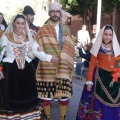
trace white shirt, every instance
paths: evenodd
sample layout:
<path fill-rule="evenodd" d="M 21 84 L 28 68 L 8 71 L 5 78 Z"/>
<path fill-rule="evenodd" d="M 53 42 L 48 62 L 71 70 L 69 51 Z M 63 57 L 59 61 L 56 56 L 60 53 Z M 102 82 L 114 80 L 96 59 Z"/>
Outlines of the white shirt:
<path fill-rule="evenodd" d="M 41 52 L 37 51 L 37 49 L 39 46 L 39 44 L 35 41 L 33 45 L 32 50 L 33 54 L 39 59 L 43 61 L 45 61 L 50 62 L 52 58 L 52 55 L 47 54 L 43 51 Z"/>
<path fill-rule="evenodd" d="M 57 24 L 54 26 L 56 31 L 57 39 L 58 41 L 59 39 L 59 26 L 60 28 L 59 24 L 60 23 Z"/>
<path fill-rule="evenodd" d="M 84 44 L 90 43 L 90 37 L 88 31 L 84 30 L 86 31 L 82 30 L 79 30 L 77 34 L 77 37 L 78 41 Z"/>
<path fill-rule="evenodd" d="M 24 42 L 21 44 L 17 44 L 12 42 L 7 39 L 6 35 L 2 35 L 4 36 L 1 38 L 0 44 L 1 46 L 5 46 L 2 51 L 0 57 L 0 62 L 2 60 L 4 62 L 13 63 L 13 62 L 16 57 L 14 54 L 14 52 L 13 48 L 15 47 L 19 47 L 25 45 L 26 45 L 25 58 L 25 59 L 29 64 L 32 60 L 28 55 L 29 41 L 25 42 Z M 52 55 L 49 55 L 44 52 L 38 52 L 37 49 L 38 45 L 39 46 L 35 41 L 32 47 L 32 50 L 33 54 L 41 60 L 44 61 L 50 62 L 52 57 Z M 5 56 L 3 59 L 4 54 Z"/>
<path fill-rule="evenodd" d="M 45 61 L 50 62 L 52 58 L 52 55 L 48 54 L 47 54 L 43 51 L 41 52 L 37 51 L 37 47 L 39 47 L 39 44 L 35 41 L 33 45 L 32 50 L 33 54 L 39 59 L 43 61 Z M 56 33 L 57 37 L 57 41 L 59 38 L 59 23 L 54 26 Z"/>
<path fill-rule="evenodd" d="M 19 47 L 25 45 L 26 45 L 25 58 L 25 59 L 28 63 L 32 61 L 28 56 L 27 52 L 28 54 L 28 49 L 29 41 L 25 42 L 24 42 L 21 44 L 17 44 L 12 42 L 7 39 L 6 35 L 2 35 L 4 36 L 1 38 L 0 44 L 1 46 L 5 46 L 2 51 L 0 57 L 0 61 L 3 60 L 1 61 L 6 62 L 13 63 L 13 62 L 16 57 L 13 49 L 15 48 L 13 47 Z M 4 54 L 5 56 L 3 59 Z"/>

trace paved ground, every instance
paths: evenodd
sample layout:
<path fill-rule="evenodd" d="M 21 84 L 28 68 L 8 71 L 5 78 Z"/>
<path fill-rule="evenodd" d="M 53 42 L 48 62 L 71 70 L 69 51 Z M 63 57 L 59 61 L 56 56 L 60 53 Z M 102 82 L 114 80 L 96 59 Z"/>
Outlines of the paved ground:
<path fill-rule="evenodd" d="M 85 83 L 85 78 L 83 78 L 83 80 L 78 79 L 75 77 L 74 76 L 74 72 L 73 75 L 73 81 L 72 79 L 73 83 L 73 95 L 71 99 L 70 100 L 67 111 L 66 118 L 65 120 L 75 120 L 77 111 L 80 98 L 82 93 L 83 87 Z M 51 114 L 52 120 L 59 120 L 59 102 L 56 102 L 52 101 L 51 106 Z"/>

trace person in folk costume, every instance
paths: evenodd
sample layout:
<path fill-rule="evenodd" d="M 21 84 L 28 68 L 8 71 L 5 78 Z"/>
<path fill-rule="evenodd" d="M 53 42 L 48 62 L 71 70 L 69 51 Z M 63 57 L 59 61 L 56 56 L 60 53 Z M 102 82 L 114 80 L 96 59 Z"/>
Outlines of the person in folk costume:
<path fill-rule="evenodd" d="M 35 12 L 32 8 L 31 6 L 27 5 L 26 5 L 23 10 L 23 14 L 25 15 L 29 28 L 33 38 L 35 38 L 35 36 L 39 28 L 40 27 L 38 27 L 33 24 L 34 20 Z M 36 56 L 32 61 L 33 64 L 36 70 L 39 60 Z"/>
<path fill-rule="evenodd" d="M 40 27 L 38 27 L 33 24 L 34 20 L 35 13 L 31 6 L 27 5 L 24 7 L 23 13 L 25 16 L 29 27 L 32 35 L 33 37 L 34 38 L 39 28 Z"/>
<path fill-rule="evenodd" d="M 76 118 L 76 120 L 119 120 L 120 118 L 120 102 L 119 81 L 120 61 L 120 47 L 116 36 L 114 31 L 113 27 L 109 25 L 105 25 L 100 31 L 93 46 L 91 50 L 91 58 L 88 70 L 87 77 L 86 85 L 84 87 L 82 95 L 80 101 Z M 117 75 L 116 72 L 116 68 L 117 70 Z"/>
<path fill-rule="evenodd" d="M 7 27 L 7 24 L 4 18 L 2 13 L 0 13 L 0 38 Z"/>
<path fill-rule="evenodd" d="M 71 82 L 72 77 L 72 73 L 74 66 L 74 45 L 72 41 L 70 31 L 68 27 L 62 22 L 62 13 L 64 12 L 61 8 L 60 4 L 58 2 L 54 2 L 49 5 L 49 14 L 50 18 L 47 21 L 45 25 L 41 27 L 37 33 L 36 38 L 36 43 L 34 43 L 33 48 L 36 50 L 33 50 L 35 55 L 37 56 L 38 55 L 39 57 L 39 52 L 37 55 L 36 49 L 39 45 L 42 47 L 44 52 L 49 55 L 46 59 L 50 62 L 39 62 L 36 73 L 37 84 L 38 96 L 43 101 L 43 105 L 44 111 L 47 117 L 47 120 L 49 120 L 51 119 L 50 112 L 50 100 L 55 99 L 59 100 L 60 108 L 60 120 L 64 120 L 67 108 L 68 103 L 68 99 L 71 98 L 72 94 L 72 80 Z"/>
<path fill-rule="evenodd" d="M 19 14 L 15 16 L 14 16 L 9 25 L 2 36 L 0 42 L 1 48 L 4 47 L 0 55 L 0 61 L 4 62 L 3 67 L 3 73 L 2 70 L 2 65 L 0 68 L 1 77 L 0 86 L 0 104 L 2 105 L 3 109 L 0 110 L 0 119 L 8 119 L 15 120 L 13 119 L 29 120 L 27 119 L 34 120 L 40 120 L 41 108 L 38 101 L 38 97 L 37 90 L 35 74 L 35 70 L 31 62 L 34 57 L 32 50 L 32 48 L 34 41 L 30 31 L 26 20 L 24 15 L 23 14 Z M 5 56 L 4 58 L 2 57 Z"/>

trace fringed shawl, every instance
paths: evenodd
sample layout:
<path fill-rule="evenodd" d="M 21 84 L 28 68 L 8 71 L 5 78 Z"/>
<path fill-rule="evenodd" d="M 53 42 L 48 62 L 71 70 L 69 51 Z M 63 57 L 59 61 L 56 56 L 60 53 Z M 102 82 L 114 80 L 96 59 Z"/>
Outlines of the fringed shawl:
<path fill-rule="evenodd" d="M 62 50 L 60 49 L 59 44 L 57 38 L 55 29 L 50 20 L 44 26 L 40 28 L 36 36 L 36 40 L 39 45 L 42 46 L 45 53 L 48 54 L 55 56 L 57 56 L 60 60 L 60 62 L 56 65 L 52 64 L 54 63 L 44 62 L 40 61 L 38 65 L 36 75 L 36 79 L 39 81 L 55 81 L 57 77 L 58 78 L 62 78 L 71 80 L 73 68 L 74 66 L 74 45 L 72 41 L 69 28 L 65 25 L 61 23 L 60 24 L 62 30 L 63 40 L 63 46 Z"/>
<path fill-rule="evenodd" d="M 55 77 L 58 78 L 65 78 L 71 80 L 72 77 L 72 73 L 74 65 L 74 54 L 75 50 L 74 52 L 74 46 L 72 41 L 70 37 L 68 36 L 67 36 L 64 42 L 62 50 L 60 54 L 60 61 L 58 67 L 56 71 Z"/>

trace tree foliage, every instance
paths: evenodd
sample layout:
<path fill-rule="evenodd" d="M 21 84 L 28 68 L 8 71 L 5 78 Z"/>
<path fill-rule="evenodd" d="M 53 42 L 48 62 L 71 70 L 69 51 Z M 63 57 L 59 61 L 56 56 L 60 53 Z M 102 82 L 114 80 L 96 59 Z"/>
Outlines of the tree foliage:
<path fill-rule="evenodd" d="M 63 5 L 63 9 L 72 14 L 73 15 L 80 15 L 80 17 L 83 17 L 83 24 L 86 24 L 89 32 L 91 32 L 90 34 L 92 34 L 92 30 L 92 28 L 91 30 L 93 24 L 96 24 L 97 12 L 97 10 L 98 0 L 60 0 L 61 4 Z M 120 0 L 102 0 L 102 6 L 101 11 L 103 12 L 100 14 L 104 15 L 104 13 L 108 14 L 110 17 L 110 21 L 113 26 L 117 26 L 118 29 L 119 27 L 119 23 L 115 21 L 117 21 L 117 19 L 120 19 Z M 115 13 L 115 9 L 116 11 L 118 13 Z M 113 25 L 113 24 L 117 24 L 118 25 Z"/>
<path fill-rule="evenodd" d="M 62 4 L 64 9 L 72 14 L 77 15 L 75 14 L 80 14 L 78 15 L 83 16 L 86 9 L 90 8 L 91 7 L 96 8 L 97 3 L 96 0 L 60 0 L 61 4 Z"/>
<path fill-rule="evenodd" d="M 115 8 L 116 4 L 119 12 L 120 6 L 120 0 L 103 0 L 102 3 L 102 13 L 109 13 L 113 12 L 114 6 Z"/>
<path fill-rule="evenodd" d="M 67 11 L 74 15 L 76 15 L 76 14 L 81 16 L 82 18 L 84 15 L 86 10 L 89 11 L 87 10 L 92 10 L 92 12 L 96 14 L 98 13 L 94 11 L 97 11 L 97 6 L 98 0 L 60 0 L 61 4 L 63 4 L 63 8 Z M 112 12 L 115 6 L 117 5 L 118 10 L 120 13 L 120 0 L 102 0 L 102 14 L 107 13 L 108 13 L 108 14 Z"/>
<path fill-rule="evenodd" d="M 80 10 L 79 12 L 80 8 L 79 10 L 79 5 L 76 0 L 60 0 L 61 4 L 62 4 L 64 9 L 72 14 L 79 14 Z"/>

